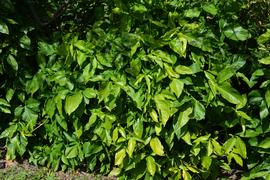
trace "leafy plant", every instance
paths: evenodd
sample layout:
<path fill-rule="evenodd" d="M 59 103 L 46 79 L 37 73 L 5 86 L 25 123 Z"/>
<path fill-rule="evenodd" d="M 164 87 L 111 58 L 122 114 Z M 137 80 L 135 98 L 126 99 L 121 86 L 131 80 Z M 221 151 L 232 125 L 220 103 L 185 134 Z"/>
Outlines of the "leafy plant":
<path fill-rule="evenodd" d="M 0 29 L 6 43 L 1 48 L 1 56 L 4 60 L 0 67 L 0 73 L 13 72 L 6 76 L 1 86 L 0 109 L 9 125 L 5 125 L 0 137 L 6 141 L 7 159 L 14 159 L 18 156 L 29 157 L 29 162 L 39 165 L 51 167 L 56 170 L 61 169 L 84 167 L 88 170 L 119 177 L 137 179 L 186 179 L 215 178 L 239 171 L 243 178 L 266 177 L 269 170 L 267 157 L 269 153 L 269 110 L 270 103 L 269 78 L 269 18 L 261 21 L 266 23 L 259 27 L 250 19 L 242 18 L 243 12 L 250 12 L 251 4 L 256 3 L 270 4 L 265 1 L 256 2 L 242 1 L 238 2 L 232 1 L 118 1 L 89 2 L 96 13 L 93 21 L 83 21 L 78 25 L 66 17 L 74 17 L 71 12 L 84 12 L 86 8 L 83 2 L 77 0 L 74 9 L 69 7 L 59 18 L 63 21 L 53 29 L 52 36 L 40 35 L 40 27 L 26 27 L 22 30 L 10 22 L 8 16 L 3 19 Z M 14 46 L 9 40 L 9 27 L 14 27 L 17 40 Z M 59 2 L 50 2 L 58 8 Z"/>

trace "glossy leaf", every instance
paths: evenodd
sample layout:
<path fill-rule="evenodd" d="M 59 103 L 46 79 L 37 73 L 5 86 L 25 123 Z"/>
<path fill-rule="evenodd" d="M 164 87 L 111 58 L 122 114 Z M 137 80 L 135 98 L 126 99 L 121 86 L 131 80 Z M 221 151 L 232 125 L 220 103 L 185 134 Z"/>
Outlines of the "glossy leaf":
<path fill-rule="evenodd" d="M 228 101 L 229 102 L 233 104 L 237 104 L 241 103 L 242 99 L 242 96 L 233 88 L 228 84 L 227 83 L 225 84 L 221 85 L 223 86 L 218 86 L 218 88 L 217 88 L 222 97 Z"/>

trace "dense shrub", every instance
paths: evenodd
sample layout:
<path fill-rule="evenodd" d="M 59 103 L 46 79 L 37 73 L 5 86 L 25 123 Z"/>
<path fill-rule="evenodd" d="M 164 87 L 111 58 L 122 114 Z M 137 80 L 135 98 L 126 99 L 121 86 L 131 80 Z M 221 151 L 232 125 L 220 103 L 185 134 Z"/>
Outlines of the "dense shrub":
<path fill-rule="evenodd" d="M 27 158 L 33 164 L 51 167 L 55 169 L 80 168 L 93 172 L 118 176 L 124 179 L 165 179 L 202 179 L 225 177 L 233 175 L 248 179 L 257 177 L 266 178 L 270 171 L 270 124 L 269 117 L 270 97 L 269 42 L 270 38 L 269 15 L 269 2 L 264 0 L 250 1 L 246 0 L 238 1 L 231 0 L 217 1 L 168 0 L 164 1 L 155 0 L 133 1 L 124 0 L 106 1 L 42 1 L 35 3 L 28 1 L 13 1 L 5 0 L 0 2 L 0 61 L 0 96 L 1 138 L 7 149 L 6 159 Z M 29 9 L 29 14 L 23 15 Z"/>

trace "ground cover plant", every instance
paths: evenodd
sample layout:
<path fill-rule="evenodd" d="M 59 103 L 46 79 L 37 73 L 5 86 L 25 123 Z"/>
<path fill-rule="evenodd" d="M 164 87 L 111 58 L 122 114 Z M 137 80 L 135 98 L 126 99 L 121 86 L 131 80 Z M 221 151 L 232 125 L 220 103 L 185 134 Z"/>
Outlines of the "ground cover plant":
<path fill-rule="evenodd" d="M 44 0 L 36 2 L 31 0 L 19 1 L 1 0 L 0 5 L 0 132 L 1 144 L 6 150 L 6 160 L 27 159 L 34 165 L 46 166 L 55 170 L 81 169 L 123 179 L 212 179 L 234 177 L 243 179 L 270 178 L 270 123 L 269 118 L 270 96 L 270 23 L 270 3 L 265 0 L 211 0 L 207 1 L 179 0 L 138 0 L 90 1 L 82 0 L 70 1 Z"/>

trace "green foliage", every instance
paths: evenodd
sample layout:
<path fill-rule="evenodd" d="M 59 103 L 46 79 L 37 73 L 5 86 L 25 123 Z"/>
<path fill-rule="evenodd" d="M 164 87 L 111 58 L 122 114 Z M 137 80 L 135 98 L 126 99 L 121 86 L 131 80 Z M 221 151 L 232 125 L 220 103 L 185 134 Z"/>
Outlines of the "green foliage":
<path fill-rule="evenodd" d="M 8 12 L 1 17 L 0 26 L 1 43 L 0 50 L 0 74 L 2 80 L 0 86 L 0 116 L 3 121 L 1 139 L 5 141 L 8 159 L 19 157 L 29 157 L 29 161 L 34 164 L 53 168 L 53 170 L 84 167 L 89 171 L 129 179 L 210 179 L 215 179 L 239 170 L 244 180 L 259 177 L 265 178 L 269 172 L 269 135 L 270 131 L 269 112 L 270 103 L 269 58 L 270 37 L 269 17 L 257 16 L 253 8 L 256 4 L 264 12 L 269 14 L 269 1 L 255 1 L 161 1 L 157 0 L 133 1 L 88 1 L 92 8 L 88 11 L 84 1 L 77 1 L 67 6 L 59 18 L 59 24 L 46 26 L 52 33 L 47 36 L 43 26 L 21 23 L 22 14 L 18 13 L 13 20 Z M 86 12 L 96 14 L 88 21 L 81 19 L 79 25 L 71 19 L 81 13 L 87 16 Z M 60 6 L 58 1 L 45 3 L 48 9 L 40 12 L 44 16 Z M 36 9 L 41 5 L 37 2 Z"/>

